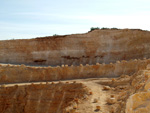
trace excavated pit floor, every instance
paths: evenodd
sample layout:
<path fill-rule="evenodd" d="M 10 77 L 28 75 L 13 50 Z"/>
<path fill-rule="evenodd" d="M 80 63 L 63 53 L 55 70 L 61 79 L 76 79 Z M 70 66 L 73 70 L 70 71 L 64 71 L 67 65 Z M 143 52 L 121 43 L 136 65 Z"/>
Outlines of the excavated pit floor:
<path fill-rule="evenodd" d="M 59 93 L 63 93 L 63 94 L 58 96 L 64 98 L 64 92 L 63 90 L 60 91 L 61 84 L 65 85 L 63 86 L 64 88 L 69 87 L 65 91 L 67 94 L 68 92 L 67 97 L 63 100 L 62 98 L 57 104 L 57 106 L 52 105 L 54 106 L 48 110 L 53 109 L 51 113 L 125 113 L 127 100 L 130 96 L 136 93 L 143 91 L 143 87 L 144 87 L 146 83 L 147 77 L 144 73 L 150 73 L 150 69 L 144 69 L 138 71 L 132 75 L 131 76 L 127 75 L 121 75 L 120 77 L 112 78 L 90 78 L 80 79 L 64 80 L 56 81 L 38 82 L 20 83 L 16 83 L 10 84 L 12 83 L 6 84 L 1 84 L 0 92 L 1 91 L 4 95 L 5 90 L 7 93 L 7 88 L 11 88 L 12 86 L 12 90 L 13 92 L 13 87 L 17 88 L 18 87 L 26 87 L 23 89 L 28 89 L 28 86 L 35 86 L 40 91 L 38 92 L 43 91 L 43 89 L 39 89 L 38 85 L 45 85 L 47 84 L 50 88 L 52 83 L 53 84 L 60 84 L 60 87 L 54 87 L 50 90 L 55 90 L 55 94 L 51 95 L 52 97 L 59 94 Z M 18 108 L 15 108 L 16 109 L 20 108 L 20 105 L 18 104 L 18 100 L 16 100 L 16 103 L 9 103 L 9 100 L 7 101 L 6 97 L 0 93 L 1 102 L 0 109 L 3 109 L 2 113 L 11 113 L 14 109 L 14 107 L 11 107 L 9 112 L 6 110 L 8 106 L 14 106 L 18 105 Z M 42 101 L 37 98 L 42 96 L 37 96 L 36 101 L 38 102 L 38 106 L 34 106 L 34 110 L 38 110 L 38 113 L 48 112 L 49 113 L 49 111 L 44 111 L 44 108 L 42 111 L 43 106 L 49 106 L 51 105 L 43 104 Z M 20 99 L 16 96 L 21 96 L 22 94 L 22 90 L 16 90 L 17 95 L 16 95 L 12 98 L 8 98 L 11 99 L 15 98 Z M 67 104 L 65 105 L 69 105 L 64 107 L 65 103 L 64 104 L 65 99 L 69 100 Z M 73 86 L 77 84 L 83 84 L 76 87 Z M 44 93 L 42 93 L 43 97 L 44 98 L 45 98 Z M 80 90 L 84 92 L 85 93 L 80 93 Z M 33 90 L 32 94 L 33 93 L 37 94 Z M 80 97 L 79 102 L 77 97 Z M 52 103 L 55 103 L 55 100 L 53 100 Z M 32 108 L 33 107 L 28 105 L 28 107 Z M 55 98 L 57 100 L 58 100 L 56 96 Z M 9 97 L 9 93 L 7 96 Z M 24 111 L 23 109 L 23 113 L 25 113 Z M 26 107 L 22 108 L 25 109 Z M 38 94 L 41 95 L 41 93 Z M 32 95 L 34 98 L 33 94 Z M 5 104 L 2 103 L 4 102 Z"/>
<path fill-rule="evenodd" d="M 91 95 L 87 97 L 89 99 L 84 100 L 79 103 L 78 102 L 77 108 L 71 108 L 68 113 L 114 113 L 119 113 L 124 111 L 125 107 L 124 102 L 120 101 L 117 101 L 118 98 L 121 93 L 125 93 L 126 90 L 123 88 L 127 88 L 128 85 L 127 80 L 124 79 L 124 84 L 122 81 L 122 85 L 118 86 L 118 85 L 111 83 L 113 82 L 117 82 L 113 80 L 116 80 L 120 78 L 89 78 L 91 79 L 86 78 L 88 79 L 83 79 L 65 80 L 61 81 L 62 83 L 74 83 L 72 82 L 76 81 L 76 83 L 81 83 L 86 86 L 86 87 L 90 89 L 90 91 Z M 31 83 L 16 83 L 12 84 L 6 84 L 6 87 L 9 87 L 17 85 L 19 86 L 30 85 Z M 52 82 L 32 82 L 32 84 L 51 84 Z M 115 102 L 108 102 L 108 99 L 112 98 L 110 97 L 112 96 L 115 100 Z M 56 81 L 52 83 L 56 84 L 60 82 L 60 81 Z M 99 109 L 97 109 L 97 106 L 101 108 Z M 120 84 L 119 81 L 118 84 Z M 127 96 L 123 97 L 126 98 L 126 97 Z M 58 111 L 57 113 L 59 113 Z"/>

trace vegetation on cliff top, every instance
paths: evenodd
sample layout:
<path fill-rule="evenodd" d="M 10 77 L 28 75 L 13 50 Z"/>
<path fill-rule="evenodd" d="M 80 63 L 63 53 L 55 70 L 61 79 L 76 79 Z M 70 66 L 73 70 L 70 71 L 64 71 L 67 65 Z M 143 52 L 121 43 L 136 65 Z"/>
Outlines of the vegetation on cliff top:
<path fill-rule="evenodd" d="M 102 27 L 103 28 L 96 27 L 92 27 L 91 26 L 90 31 L 102 29 L 100 30 L 106 30 L 110 29 L 114 30 L 118 30 L 118 28 L 114 28 L 116 27 L 112 28 Z"/>

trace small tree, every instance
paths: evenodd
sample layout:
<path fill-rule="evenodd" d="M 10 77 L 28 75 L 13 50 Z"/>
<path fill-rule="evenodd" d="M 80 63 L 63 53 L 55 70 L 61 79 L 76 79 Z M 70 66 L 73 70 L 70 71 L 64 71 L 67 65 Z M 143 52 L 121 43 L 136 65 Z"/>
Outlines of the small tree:
<path fill-rule="evenodd" d="M 105 30 L 109 29 L 110 28 L 103 27 L 100 29 Z"/>
<path fill-rule="evenodd" d="M 91 27 L 90 31 L 96 30 L 101 28 L 98 27 Z"/>
<path fill-rule="evenodd" d="M 113 30 L 118 30 L 118 28 L 112 27 L 114 28 L 110 28 Z"/>
<path fill-rule="evenodd" d="M 55 36 L 59 36 L 56 34 L 52 35 Z"/>

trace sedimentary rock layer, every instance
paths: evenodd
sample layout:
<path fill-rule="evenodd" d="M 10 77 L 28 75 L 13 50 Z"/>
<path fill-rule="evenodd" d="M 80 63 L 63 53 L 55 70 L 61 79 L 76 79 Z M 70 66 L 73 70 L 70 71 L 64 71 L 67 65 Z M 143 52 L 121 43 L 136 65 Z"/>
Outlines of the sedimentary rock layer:
<path fill-rule="evenodd" d="M 91 32 L 83 34 L 80 34 L 61 36 L 41 37 L 41 38 L 21 40 L 14 40 L 0 41 L 0 62 L 3 63 L 27 64 L 34 65 L 49 65 L 53 66 L 65 64 L 69 65 L 90 64 L 94 64 L 98 62 L 101 63 L 106 63 L 115 62 L 118 60 L 143 59 L 141 58 L 147 57 L 145 58 L 150 58 L 150 37 L 150 32 L 146 31 L 138 30 L 133 30 L 126 29 L 122 30 L 95 30 Z"/>
<path fill-rule="evenodd" d="M 17 86 L 19 85 L 11 86 L 2 86 L 0 89 L 0 113 L 43 113 L 65 113 L 67 107 L 72 105 L 72 104 L 76 102 L 73 100 L 77 99 L 81 101 L 89 94 L 88 90 L 85 86 L 80 83 L 59 83 L 55 84 L 54 83 L 50 84 L 37 84 L 25 85 Z"/>
<path fill-rule="evenodd" d="M 89 78 L 108 77 L 117 77 L 121 75 L 126 75 L 124 74 L 131 75 L 135 73 L 135 72 L 141 69 L 145 69 L 147 65 L 148 64 L 150 63 L 150 59 L 140 60 L 120 61 L 122 62 L 117 61 L 116 63 L 106 64 L 87 65 L 83 66 L 84 65 L 77 66 L 73 66 L 63 65 L 60 67 L 33 67 L 22 65 L 0 65 L 0 83 L 6 83 L 29 82 L 48 81 L 60 80 L 75 79 Z"/>
<path fill-rule="evenodd" d="M 134 94 L 129 97 L 126 104 L 126 113 L 149 113 L 150 107 L 150 71 L 149 69 L 145 71 L 140 75 L 142 76 L 137 78 L 137 77 L 133 80 L 136 81 L 132 83 L 133 87 L 137 90 L 139 90 L 134 93 Z M 137 85 L 137 81 L 141 81 L 139 82 L 143 81 L 144 78 L 145 82 L 141 83 L 138 83 Z M 141 88 L 140 89 L 140 90 L 137 89 Z M 136 88 L 135 86 L 136 83 Z"/>

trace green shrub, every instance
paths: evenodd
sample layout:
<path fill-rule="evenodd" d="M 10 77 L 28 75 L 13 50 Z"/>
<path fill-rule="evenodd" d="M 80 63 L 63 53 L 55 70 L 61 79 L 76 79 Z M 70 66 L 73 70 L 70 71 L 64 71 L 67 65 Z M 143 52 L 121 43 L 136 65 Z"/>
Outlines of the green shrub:
<path fill-rule="evenodd" d="M 102 27 L 101 30 L 108 30 L 110 28 Z"/>
<path fill-rule="evenodd" d="M 55 36 L 59 36 L 56 34 L 52 35 Z"/>
<path fill-rule="evenodd" d="M 113 30 L 120 30 L 118 28 L 112 27 L 114 28 L 110 28 Z"/>
<path fill-rule="evenodd" d="M 90 31 L 97 30 L 97 29 L 106 30 L 110 30 L 108 29 L 114 30 L 118 30 L 120 29 L 113 27 L 113 28 L 101 27 L 103 28 L 95 27 L 91 27 Z"/>
<path fill-rule="evenodd" d="M 91 27 L 90 31 L 96 30 L 101 28 L 98 27 Z"/>

